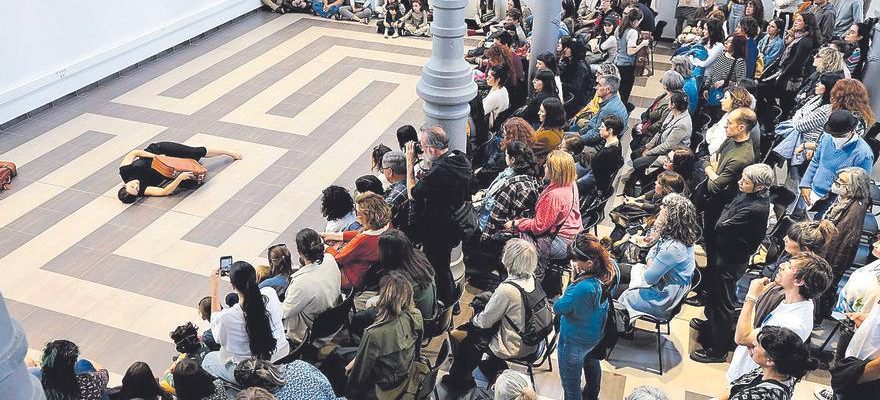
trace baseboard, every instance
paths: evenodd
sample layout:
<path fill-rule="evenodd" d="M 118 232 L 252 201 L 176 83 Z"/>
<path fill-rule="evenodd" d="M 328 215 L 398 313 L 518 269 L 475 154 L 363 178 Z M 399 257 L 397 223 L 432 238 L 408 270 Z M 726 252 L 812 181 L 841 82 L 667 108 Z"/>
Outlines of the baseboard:
<path fill-rule="evenodd" d="M 257 10 L 261 6 L 257 0 L 227 0 L 215 6 L 166 26 L 162 26 L 150 33 L 83 60 L 31 80 L 18 86 L 6 89 L 0 93 L 0 129 L 4 129 L 47 109 L 51 108 L 57 103 L 118 76 L 122 73 L 138 67 L 144 62 L 172 52 L 179 46 L 187 44 L 194 38 L 202 37 L 206 34 Z"/>

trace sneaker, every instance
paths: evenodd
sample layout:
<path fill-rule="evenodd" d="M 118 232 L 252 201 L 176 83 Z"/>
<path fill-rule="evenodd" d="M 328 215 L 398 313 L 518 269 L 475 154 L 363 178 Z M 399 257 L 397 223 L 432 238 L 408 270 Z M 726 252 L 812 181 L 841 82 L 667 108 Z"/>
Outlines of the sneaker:
<path fill-rule="evenodd" d="M 389 36 L 387 32 L 387 29 L 386 31 L 383 35 L 385 39 L 389 38 Z"/>
<path fill-rule="evenodd" d="M 690 359 L 697 362 L 702 363 L 722 363 L 726 362 L 726 353 L 716 353 L 713 349 L 707 348 L 697 349 L 690 353 Z"/>
<path fill-rule="evenodd" d="M 814 397 L 818 400 L 831 400 L 835 397 L 832 389 L 827 387 L 817 387 L 814 392 Z"/>
<path fill-rule="evenodd" d="M 395 32 L 392 36 L 392 38 L 398 38 L 400 36 L 398 32 L 399 31 L 395 31 Z"/>

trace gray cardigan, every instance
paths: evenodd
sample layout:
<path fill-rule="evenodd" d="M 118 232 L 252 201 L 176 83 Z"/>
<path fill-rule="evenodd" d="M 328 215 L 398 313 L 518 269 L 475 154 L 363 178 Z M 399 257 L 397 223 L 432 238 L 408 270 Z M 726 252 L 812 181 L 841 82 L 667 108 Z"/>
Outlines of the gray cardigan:
<path fill-rule="evenodd" d="M 524 345 L 520 336 L 510 322 L 517 324 L 522 329 L 524 321 L 523 301 L 519 292 L 513 285 L 504 282 L 514 282 L 522 287 L 526 292 L 531 293 L 535 288 L 535 279 L 531 277 L 524 279 L 511 276 L 499 285 L 491 296 L 483 311 L 473 317 L 472 321 L 477 327 L 488 328 L 501 321 L 500 328 L 489 345 L 490 350 L 497 356 L 505 359 L 522 357 L 535 352 L 535 347 Z"/>
<path fill-rule="evenodd" d="M 648 150 L 646 156 L 659 156 L 667 154 L 678 145 L 689 146 L 692 129 L 692 121 L 689 113 L 685 112 L 677 117 L 671 111 L 664 121 L 660 133 L 654 136 L 647 145 Z"/>

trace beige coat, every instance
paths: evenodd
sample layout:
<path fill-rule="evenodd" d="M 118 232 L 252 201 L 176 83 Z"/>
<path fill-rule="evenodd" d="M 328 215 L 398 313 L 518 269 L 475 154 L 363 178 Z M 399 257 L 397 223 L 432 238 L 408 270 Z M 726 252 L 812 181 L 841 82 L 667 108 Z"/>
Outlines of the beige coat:
<path fill-rule="evenodd" d="M 313 263 L 302 267 L 293 274 L 286 292 L 285 299 L 282 305 L 284 326 L 290 339 L 297 343 L 301 343 L 305 338 L 306 330 L 311 327 L 315 317 L 320 313 L 334 306 L 341 295 L 341 274 L 333 255 L 325 254 L 321 264 Z"/>

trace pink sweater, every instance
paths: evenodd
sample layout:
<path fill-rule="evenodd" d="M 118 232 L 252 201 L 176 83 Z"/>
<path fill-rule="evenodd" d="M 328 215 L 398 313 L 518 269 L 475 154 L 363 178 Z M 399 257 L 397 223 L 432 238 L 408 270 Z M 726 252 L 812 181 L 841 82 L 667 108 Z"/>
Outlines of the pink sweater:
<path fill-rule="evenodd" d="M 579 195 L 575 184 L 562 186 L 550 183 L 540 195 L 536 205 L 535 217 L 530 219 L 519 219 L 516 227 L 521 231 L 525 231 L 537 236 L 552 234 L 559 224 L 564 223 L 559 236 L 568 239 L 573 239 L 582 228 L 581 216 L 578 204 Z"/>

